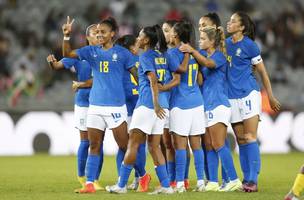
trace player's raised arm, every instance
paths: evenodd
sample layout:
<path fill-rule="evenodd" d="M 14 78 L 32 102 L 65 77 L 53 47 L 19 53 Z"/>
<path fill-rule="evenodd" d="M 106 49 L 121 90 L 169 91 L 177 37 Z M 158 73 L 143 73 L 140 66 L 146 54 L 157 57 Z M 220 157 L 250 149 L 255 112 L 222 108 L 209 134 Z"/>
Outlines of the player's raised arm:
<path fill-rule="evenodd" d="M 48 64 L 51 69 L 56 70 L 63 69 L 64 67 L 63 63 L 61 61 L 57 61 L 57 60 L 53 54 L 49 54 L 51 55 L 48 55 L 47 60 Z"/>
<path fill-rule="evenodd" d="M 71 50 L 70 41 L 70 36 L 72 28 L 72 24 L 74 23 L 74 19 L 72 20 L 71 21 L 69 16 L 67 16 L 67 22 L 62 26 L 63 36 L 64 34 L 62 49 L 63 57 L 73 58 L 77 58 L 78 57 L 75 50 Z"/>

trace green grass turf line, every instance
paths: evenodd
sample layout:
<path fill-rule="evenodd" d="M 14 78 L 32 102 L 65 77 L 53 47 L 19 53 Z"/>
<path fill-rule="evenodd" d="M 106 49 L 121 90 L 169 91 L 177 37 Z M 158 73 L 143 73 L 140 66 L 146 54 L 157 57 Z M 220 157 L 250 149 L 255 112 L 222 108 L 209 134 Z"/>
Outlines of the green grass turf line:
<path fill-rule="evenodd" d="M 262 155 L 262 170 L 259 179 L 259 193 L 249 194 L 239 192 L 227 193 L 200 193 L 188 192 L 184 194 L 177 194 L 166 196 L 164 195 L 152 196 L 142 193 L 129 192 L 119 196 L 105 192 L 98 192 L 92 195 L 81 195 L 73 193 L 74 189 L 81 187 L 76 178 L 76 156 L 59 156 L 37 155 L 29 157 L 0 157 L 0 200 L 53 200 L 70 200 L 74 199 L 107 200 L 105 199 L 122 200 L 128 199 L 137 200 L 173 199 L 177 200 L 181 199 L 194 200 L 237 200 L 241 199 L 252 200 L 274 200 L 283 199 L 284 195 L 288 192 L 300 167 L 304 162 L 304 153 L 292 153 L 284 155 Z M 111 157 L 105 156 L 104 165 L 100 180 L 101 186 L 111 185 L 115 183 L 117 179 L 117 175 L 115 161 L 115 157 Z M 154 170 L 153 164 L 150 156 L 148 156 L 147 165 L 147 170 L 152 176 L 152 182 L 149 189 L 152 191 L 154 187 L 159 185 Z M 195 185 L 195 173 L 193 163 L 193 158 L 191 158 L 190 180 L 192 189 Z M 241 176 L 238 158 L 235 154 L 234 159 L 239 176 Z M 132 182 L 133 173 L 128 181 Z"/>

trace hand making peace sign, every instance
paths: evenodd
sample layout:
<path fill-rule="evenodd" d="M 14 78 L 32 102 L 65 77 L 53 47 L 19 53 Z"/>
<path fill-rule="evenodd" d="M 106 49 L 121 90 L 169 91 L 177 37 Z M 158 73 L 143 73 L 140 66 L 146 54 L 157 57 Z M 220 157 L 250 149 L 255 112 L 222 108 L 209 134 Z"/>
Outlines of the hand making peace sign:
<path fill-rule="evenodd" d="M 67 15 L 67 21 L 66 23 L 62 25 L 62 29 L 64 36 L 69 36 L 71 32 L 73 21 L 74 23 L 74 19 L 73 18 L 71 22 L 69 15 L 68 17 Z"/>

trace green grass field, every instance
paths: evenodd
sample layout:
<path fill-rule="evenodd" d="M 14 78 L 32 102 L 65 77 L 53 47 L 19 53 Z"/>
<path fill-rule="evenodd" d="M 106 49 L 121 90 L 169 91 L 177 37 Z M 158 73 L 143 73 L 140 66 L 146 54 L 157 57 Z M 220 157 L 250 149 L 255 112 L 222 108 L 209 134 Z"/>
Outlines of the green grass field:
<path fill-rule="evenodd" d="M 162 199 L 177 199 L 200 200 L 204 199 L 213 200 L 233 200 L 244 199 L 249 200 L 253 199 L 258 200 L 278 200 L 283 199 L 284 195 L 289 190 L 298 171 L 304 160 L 304 153 L 292 153 L 285 155 L 262 155 L 262 170 L 259 181 L 259 192 L 254 194 L 249 194 L 240 192 L 226 193 L 200 193 L 188 192 L 182 195 L 177 194 L 166 196 L 164 195 L 152 196 L 145 194 L 140 194 L 133 192 L 123 195 L 108 194 L 107 192 L 98 192 L 95 194 L 78 195 L 73 193 L 74 189 L 79 187 L 76 177 L 76 157 L 72 156 L 58 157 L 43 155 L 38 155 L 30 157 L 0 157 L 0 200 L 13 200 L 18 199 L 29 200 L 45 200 L 54 199 L 59 200 L 82 199 L 88 199 L 92 200 L 97 199 L 115 199 L 119 198 L 120 200 L 129 199 L 135 200 Z M 100 181 L 103 186 L 113 184 L 117 178 L 115 161 L 114 157 L 105 157 L 104 165 Z M 152 179 L 151 190 L 158 185 L 150 156 L 147 162 L 147 169 L 152 175 Z M 193 166 L 193 159 L 192 159 L 190 177 L 192 187 L 195 183 L 195 174 Z M 237 169 L 240 175 L 239 164 L 236 156 L 234 156 Z"/>

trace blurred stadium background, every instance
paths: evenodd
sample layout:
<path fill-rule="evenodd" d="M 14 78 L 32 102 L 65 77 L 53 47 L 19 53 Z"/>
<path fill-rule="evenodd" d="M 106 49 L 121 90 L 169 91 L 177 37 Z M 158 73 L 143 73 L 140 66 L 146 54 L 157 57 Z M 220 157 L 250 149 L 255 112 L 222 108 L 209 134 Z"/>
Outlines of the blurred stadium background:
<path fill-rule="evenodd" d="M 304 0 L 233 0 L 229 1 L 221 0 L 112 0 L 84 0 L 53 0 L 47 1 L 25 0 L 0 0 L 0 133 L 5 139 L 0 141 L 0 155 L 28 155 L 38 151 L 45 151 L 54 154 L 62 154 L 75 153 L 78 143 L 78 136 L 73 127 L 72 117 L 73 103 L 73 93 L 71 89 L 71 84 L 74 77 L 70 71 L 52 71 L 47 67 L 46 56 L 50 53 L 54 53 L 57 58 L 62 59 L 61 46 L 62 38 L 61 27 L 68 14 L 76 19 L 72 37 L 73 47 L 77 48 L 85 45 L 85 38 L 84 34 L 86 26 L 110 15 L 114 16 L 120 24 L 120 35 L 131 33 L 135 34 L 144 26 L 162 22 L 166 19 L 186 19 L 191 21 L 197 26 L 200 17 L 209 12 L 219 12 L 224 28 L 233 11 L 240 10 L 249 13 L 257 25 L 257 42 L 262 50 L 262 54 L 272 81 L 274 93 L 282 103 L 283 107 L 282 112 L 278 114 L 272 113 L 268 104 L 267 97 L 263 95 L 263 109 L 264 113 L 259 131 L 262 153 L 284 153 L 294 150 L 304 151 L 304 112 L 304 57 L 302 53 L 304 46 Z M 115 153 L 112 144 L 112 140 L 109 136 L 110 149 L 105 146 L 107 153 Z M 20 141 L 19 148 L 11 141 Z M 68 149 L 66 144 L 72 144 Z"/>

